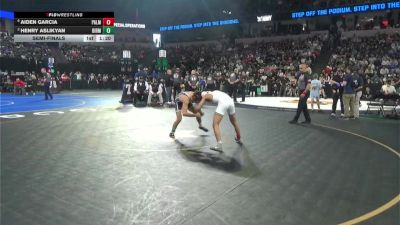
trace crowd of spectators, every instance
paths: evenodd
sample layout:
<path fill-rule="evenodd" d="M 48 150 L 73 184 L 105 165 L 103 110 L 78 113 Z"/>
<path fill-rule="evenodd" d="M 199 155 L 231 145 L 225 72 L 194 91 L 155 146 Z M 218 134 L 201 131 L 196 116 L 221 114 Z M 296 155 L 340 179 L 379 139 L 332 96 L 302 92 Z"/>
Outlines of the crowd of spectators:
<path fill-rule="evenodd" d="M 225 46 L 210 45 L 168 48 L 167 50 L 169 58 L 171 64 L 183 70 L 197 69 L 202 74 L 206 76 L 211 75 L 223 82 L 233 73 L 246 75 L 246 82 L 248 82 L 248 86 L 267 86 L 268 94 L 284 96 L 294 94 L 291 83 L 298 68 L 301 63 L 305 63 L 312 65 L 315 60 L 320 54 L 323 40 L 323 36 L 315 36 L 304 40 L 284 40 L 276 42 L 259 42 L 247 44 L 240 43 L 233 46 Z"/>
<path fill-rule="evenodd" d="M 130 50 L 132 59 L 141 60 L 152 50 L 150 48 L 140 47 L 126 47 L 123 45 L 81 45 L 63 44 L 61 49 L 68 62 L 87 62 L 95 64 L 99 64 L 103 62 L 110 62 L 119 63 L 123 56 L 123 50 Z"/>
<path fill-rule="evenodd" d="M 394 86 L 398 93 L 400 82 L 400 35 L 397 33 L 394 34 L 379 34 L 369 37 L 361 37 L 343 38 L 339 46 L 331 57 L 329 64 L 332 69 L 332 75 L 337 75 L 345 73 L 346 68 L 350 69 L 352 73 L 356 73 L 364 79 L 363 99 L 372 99 L 378 97 L 382 94 L 382 88 L 385 83 Z"/>
<path fill-rule="evenodd" d="M 123 80 L 128 75 L 120 74 L 96 74 L 92 73 L 88 74 L 77 71 L 72 73 L 62 72 L 57 72 L 50 75 L 55 82 L 51 91 L 54 93 L 63 90 L 90 89 L 95 90 L 117 90 L 121 89 Z M 10 75 L 14 73 L 6 71 L 0 73 L 0 92 L 13 92 L 16 94 L 34 94 L 37 92 L 43 92 L 43 88 L 47 73 L 37 72 L 33 71 L 31 72 L 27 71 L 22 74 L 18 74 Z M 17 79 L 24 82 L 24 86 L 16 83 Z M 18 92 L 16 92 L 16 85 L 18 88 Z"/>
<path fill-rule="evenodd" d="M 275 96 L 297 96 L 295 76 L 301 63 L 305 63 L 312 66 L 314 62 L 320 55 L 326 36 L 317 35 L 304 39 L 289 39 L 272 42 L 262 42 L 227 44 L 215 44 L 188 46 L 177 46 L 167 48 L 168 61 L 173 73 L 180 77 L 182 86 L 191 79 L 191 71 L 196 70 L 196 80 L 205 82 L 208 78 L 213 81 L 215 88 L 228 92 L 236 99 L 236 92 L 254 95 L 260 94 L 261 90 L 268 95 Z M 321 73 L 317 72 L 323 84 L 323 97 L 330 97 L 329 92 L 330 81 L 334 75 L 344 75 L 349 68 L 364 79 L 363 98 L 370 99 L 377 97 L 386 90 L 398 92 L 400 71 L 399 63 L 400 53 L 400 34 L 379 34 L 368 37 L 360 37 L 342 38 L 329 61 L 329 66 Z M 59 85 L 58 89 L 79 89 L 83 88 L 96 89 L 120 89 L 126 80 L 134 80 L 139 78 L 138 74 L 145 74 L 147 80 L 153 82 L 154 78 L 163 78 L 161 82 L 166 82 L 165 73 L 157 72 L 154 59 L 148 66 L 148 70 L 136 74 L 119 72 L 95 74 L 90 72 L 69 71 L 52 74 Z M 132 58 L 142 59 L 149 55 L 155 54 L 155 49 L 118 45 L 81 45 L 63 44 L 60 49 L 70 63 L 88 62 L 96 65 L 105 62 L 111 62 L 120 63 L 123 49 L 131 49 Z M 2 33 L 1 38 L 4 43 L 1 47 L 1 56 L 19 58 L 27 60 L 46 59 L 50 51 L 46 44 L 25 44 L 14 43 L 11 36 Z M 26 73 L 22 80 L 34 83 L 36 87 L 41 87 L 40 75 Z M 9 76 L 2 76 L 3 88 L 14 82 Z M 174 100 L 170 97 L 168 101 Z M 38 70 L 36 74 L 41 74 Z"/>
<path fill-rule="evenodd" d="M 46 61 L 50 55 L 51 51 L 49 47 L 48 47 L 46 43 L 26 43 L 14 42 L 13 37 L 6 32 L 0 32 L 0 58 L 9 58 L 20 59 L 24 60 L 28 62 L 35 62 L 36 64 L 40 61 Z"/>

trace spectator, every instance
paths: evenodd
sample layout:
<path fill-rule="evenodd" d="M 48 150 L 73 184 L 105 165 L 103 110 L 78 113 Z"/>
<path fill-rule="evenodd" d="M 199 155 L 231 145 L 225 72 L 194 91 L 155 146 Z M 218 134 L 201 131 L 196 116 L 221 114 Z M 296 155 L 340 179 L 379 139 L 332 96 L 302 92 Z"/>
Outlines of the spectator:
<path fill-rule="evenodd" d="M 135 107 L 139 100 L 141 102 L 145 102 L 145 99 L 147 99 L 147 96 L 149 92 L 149 86 L 147 82 L 148 81 L 145 81 L 143 76 L 140 76 L 138 81 L 134 84 L 134 106 L 135 104 Z"/>
<path fill-rule="evenodd" d="M 396 94 L 396 90 L 394 86 L 395 85 L 392 85 L 391 81 L 386 80 L 384 84 L 381 89 L 381 93 L 382 93 L 385 99 L 389 99 L 395 96 Z"/>
<path fill-rule="evenodd" d="M 311 103 L 311 109 L 313 112 L 314 108 L 314 99 L 317 103 L 318 111 L 322 110 L 320 108 L 320 102 L 319 100 L 320 96 L 320 92 L 322 85 L 319 79 L 317 74 L 314 74 L 314 78 L 311 82 L 311 89 L 310 93 Z"/>
<path fill-rule="evenodd" d="M 344 87 L 343 94 L 344 105 L 345 119 L 350 119 L 348 118 L 354 119 L 354 109 L 355 101 L 354 78 L 349 68 L 347 68 L 346 71 L 346 73 L 344 77 L 343 84 Z"/>
<path fill-rule="evenodd" d="M 149 105 L 150 107 L 151 103 L 153 97 L 158 97 L 159 99 L 159 103 L 158 103 L 161 107 L 163 104 L 163 96 L 162 98 L 163 90 L 163 86 L 161 82 L 158 82 L 156 78 L 154 78 L 151 85 L 149 87 L 149 93 L 147 103 L 148 107 Z"/>
<path fill-rule="evenodd" d="M 16 78 L 16 79 L 14 83 L 14 95 L 23 95 L 25 91 L 25 85 L 26 85 L 24 81 L 20 80 L 20 78 Z"/>

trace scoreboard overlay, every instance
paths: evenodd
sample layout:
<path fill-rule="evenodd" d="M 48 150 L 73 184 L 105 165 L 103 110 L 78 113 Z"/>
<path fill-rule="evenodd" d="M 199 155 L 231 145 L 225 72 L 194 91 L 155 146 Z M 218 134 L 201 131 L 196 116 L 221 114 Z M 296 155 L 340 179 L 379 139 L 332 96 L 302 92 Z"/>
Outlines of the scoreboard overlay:
<path fill-rule="evenodd" d="M 115 21 L 113 12 L 15 12 L 14 29 L 14 42 L 114 42 L 114 23 Z"/>

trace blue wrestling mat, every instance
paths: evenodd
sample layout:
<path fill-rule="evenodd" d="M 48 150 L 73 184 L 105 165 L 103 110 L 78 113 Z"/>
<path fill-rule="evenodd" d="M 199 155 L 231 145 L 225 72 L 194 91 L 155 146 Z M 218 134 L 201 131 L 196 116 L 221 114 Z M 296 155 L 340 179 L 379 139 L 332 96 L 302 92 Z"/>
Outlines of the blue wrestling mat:
<path fill-rule="evenodd" d="M 73 95 L 53 94 L 53 100 L 44 100 L 44 94 L 38 94 L 34 96 L 24 96 L 8 94 L 0 94 L 0 114 L 5 114 L 21 112 L 41 111 L 45 110 L 66 109 L 71 108 L 94 107 L 103 106 L 117 103 L 116 99 L 110 98 L 83 96 Z"/>

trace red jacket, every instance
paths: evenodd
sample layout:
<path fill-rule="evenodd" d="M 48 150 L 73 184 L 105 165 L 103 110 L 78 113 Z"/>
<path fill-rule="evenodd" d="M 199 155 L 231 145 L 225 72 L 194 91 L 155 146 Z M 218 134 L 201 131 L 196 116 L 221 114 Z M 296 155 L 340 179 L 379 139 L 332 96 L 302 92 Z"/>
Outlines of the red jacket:
<path fill-rule="evenodd" d="M 14 84 L 14 86 L 20 87 L 21 88 L 25 87 L 25 82 L 21 80 L 17 81 L 15 81 Z"/>

